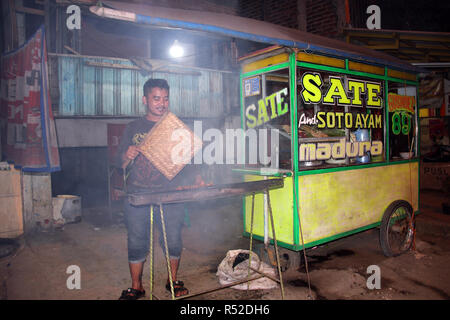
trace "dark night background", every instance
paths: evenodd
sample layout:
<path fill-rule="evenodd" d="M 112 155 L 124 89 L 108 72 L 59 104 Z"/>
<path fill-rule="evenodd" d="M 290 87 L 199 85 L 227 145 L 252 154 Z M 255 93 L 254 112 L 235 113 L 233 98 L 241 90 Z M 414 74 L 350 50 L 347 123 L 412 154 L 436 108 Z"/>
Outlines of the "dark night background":
<path fill-rule="evenodd" d="M 441 32 L 450 32 L 450 1 L 446 0 L 357 0 L 349 0 L 350 8 L 355 7 L 359 7 L 363 16 L 369 16 L 364 14 L 363 10 L 372 4 L 378 5 L 381 10 L 381 29 L 402 30 L 420 31 Z M 356 27 L 366 27 L 365 26 L 353 26 Z"/>
<path fill-rule="evenodd" d="M 350 7 L 357 8 L 361 8 L 360 13 L 363 17 L 368 17 L 365 13 L 365 8 L 372 4 L 376 4 L 381 7 L 382 29 L 406 30 L 419 31 L 444 32 L 450 32 L 450 0 L 349 0 Z M 220 5 L 241 9 L 250 0 L 230 0 L 226 1 L 220 0 L 208 0 L 211 2 Z M 251 5 L 268 6 L 270 0 L 261 0 L 257 1 L 253 1 Z M 289 0 L 295 3 L 297 0 Z M 280 5 L 285 1 L 279 1 Z"/>

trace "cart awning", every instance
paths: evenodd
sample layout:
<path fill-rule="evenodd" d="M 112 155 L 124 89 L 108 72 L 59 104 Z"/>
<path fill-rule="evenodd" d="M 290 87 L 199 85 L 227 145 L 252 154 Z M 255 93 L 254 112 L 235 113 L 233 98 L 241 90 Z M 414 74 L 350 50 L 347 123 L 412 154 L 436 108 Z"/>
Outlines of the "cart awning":
<path fill-rule="evenodd" d="M 277 25 L 270 23 L 242 17 L 218 13 L 158 7 L 132 3 L 125 3 L 113 1 L 103 1 L 103 6 L 91 6 L 89 11 L 101 17 L 122 20 L 142 24 L 162 27 L 175 28 L 207 32 L 257 42 L 296 48 L 309 53 L 316 53 L 336 57 L 342 57 L 354 60 L 380 65 L 386 65 L 395 69 L 417 73 L 423 70 L 392 56 L 366 48 L 341 41 L 316 35 L 306 32 Z"/>

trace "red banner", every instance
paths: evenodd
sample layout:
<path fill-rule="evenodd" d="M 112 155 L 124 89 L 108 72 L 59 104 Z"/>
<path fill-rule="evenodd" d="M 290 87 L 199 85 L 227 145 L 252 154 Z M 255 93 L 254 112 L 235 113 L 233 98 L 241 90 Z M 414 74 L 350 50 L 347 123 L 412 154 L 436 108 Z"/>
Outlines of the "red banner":
<path fill-rule="evenodd" d="M 1 61 L 2 67 L 1 84 L 2 82 L 1 110 L 2 118 L 7 120 L 2 136 L 3 152 L 8 162 L 13 162 L 16 167 L 20 167 L 25 171 L 51 172 L 60 170 L 59 155 L 54 120 L 52 112 L 48 84 L 48 76 L 47 57 L 44 28 L 42 26 L 23 46 L 12 52 L 3 55 Z"/>

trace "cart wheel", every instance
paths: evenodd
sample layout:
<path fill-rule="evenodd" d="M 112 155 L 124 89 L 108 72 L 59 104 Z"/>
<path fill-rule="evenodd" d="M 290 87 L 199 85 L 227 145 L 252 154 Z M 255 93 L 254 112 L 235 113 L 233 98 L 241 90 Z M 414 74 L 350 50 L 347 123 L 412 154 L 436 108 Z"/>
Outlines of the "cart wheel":
<path fill-rule="evenodd" d="M 394 201 L 386 210 L 382 219 L 380 233 L 380 244 L 383 252 L 387 257 L 397 256 L 409 250 L 412 246 L 414 235 L 414 221 L 412 216 L 413 212 L 411 205 L 405 201 Z"/>

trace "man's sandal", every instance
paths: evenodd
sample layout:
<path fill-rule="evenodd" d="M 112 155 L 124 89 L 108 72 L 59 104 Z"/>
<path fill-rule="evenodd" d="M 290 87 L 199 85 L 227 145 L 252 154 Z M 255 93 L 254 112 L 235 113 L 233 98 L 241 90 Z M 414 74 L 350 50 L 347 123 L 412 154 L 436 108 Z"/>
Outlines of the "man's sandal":
<path fill-rule="evenodd" d="M 184 287 L 184 285 L 183 281 L 178 280 L 174 282 L 173 281 L 174 296 L 177 297 L 183 296 L 189 294 L 189 290 L 188 289 Z M 167 282 L 166 287 L 166 288 L 170 293 L 171 291 L 170 282 Z"/>
<path fill-rule="evenodd" d="M 144 296 L 145 296 L 145 290 L 138 290 L 131 288 L 126 289 L 128 290 L 123 290 L 119 300 L 136 300 Z"/>

